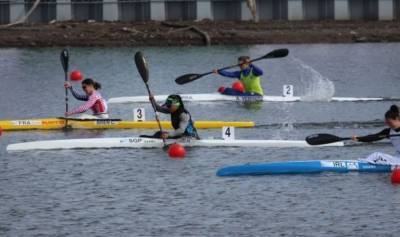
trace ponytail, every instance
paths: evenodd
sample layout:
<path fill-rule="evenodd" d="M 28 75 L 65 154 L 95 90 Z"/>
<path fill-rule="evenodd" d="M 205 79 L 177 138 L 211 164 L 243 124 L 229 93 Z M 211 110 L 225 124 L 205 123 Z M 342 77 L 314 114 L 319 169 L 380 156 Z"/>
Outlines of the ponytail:
<path fill-rule="evenodd" d="M 96 90 L 101 89 L 101 84 L 95 81 L 93 87 L 94 85 L 94 87 Z"/>
<path fill-rule="evenodd" d="M 388 119 L 398 119 L 400 118 L 399 111 L 399 107 L 396 105 L 392 105 L 389 110 L 385 113 L 385 118 Z"/>

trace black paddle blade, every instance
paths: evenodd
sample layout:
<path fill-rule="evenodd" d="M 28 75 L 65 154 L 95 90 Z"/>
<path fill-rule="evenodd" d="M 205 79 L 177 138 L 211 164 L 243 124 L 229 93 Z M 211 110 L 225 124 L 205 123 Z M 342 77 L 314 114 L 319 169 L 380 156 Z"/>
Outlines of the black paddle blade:
<path fill-rule="evenodd" d="M 289 50 L 285 48 L 283 49 L 278 49 L 271 52 L 267 54 L 263 57 L 264 59 L 269 58 L 280 58 L 285 57 L 289 54 Z"/>
<path fill-rule="evenodd" d="M 135 55 L 135 63 L 138 71 L 144 82 L 147 83 L 149 79 L 149 75 L 147 63 L 144 56 L 142 52 L 138 51 Z"/>
<path fill-rule="evenodd" d="M 60 58 L 64 72 L 68 72 L 69 58 L 69 54 L 67 50 L 65 49 L 63 50 L 62 51 L 60 57 Z"/>
<path fill-rule="evenodd" d="M 332 143 L 337 142 L 344 140 L 347 140 L 347 138 L 343 138 L 330 134 L 314 134 L 309 136 L 305 139 L 308 144 L 313 145 L 320 145 Z"/>
<path fill-rule="evenodd" d="M 175 79 L 175 82 L 180 85 L 188 83 L 197 79 L 201 77 L 201 74 L 186 74 L 184 75 L 183 75 Z"/>

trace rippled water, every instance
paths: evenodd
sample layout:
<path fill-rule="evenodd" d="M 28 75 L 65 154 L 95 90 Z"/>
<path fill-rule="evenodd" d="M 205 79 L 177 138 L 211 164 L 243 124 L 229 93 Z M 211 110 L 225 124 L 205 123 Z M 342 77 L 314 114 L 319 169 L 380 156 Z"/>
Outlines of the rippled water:
<path fill-rule="evenodd" d="M 4 132 L 0 139 L 0 236 L 398 236 L 400 187 L 390 184 L 390 174 L 334 174 L 265 176 L 255 177 L 217 178 L 214 173 L 222 166 L 250 162 L 320 159 L 357 159 L 375 151 L 394 153 L 393 147 L 386 144 L 363 145 L 337 148 L 300 149 L 191 148 L 185 160 L 170 160 L 162 150 L 154 149 L 133 150 L 127 149 L 111 150 L 43 151 L 8 154 L 5 149 L 8 144 L 17 142 L 50 139 L 93 137 L 112 137 L 136 135 L 153 131 L 124 130 L 117 131 L 42 132 Z M 229 85 L 231 80 L 213 76 L 207 77 L 183 86 L 176 85 L 172 80 L 181 74 L 208 71 L 214 67 L 233 64 L 240 55 L 260 56 L 275 48 L 286 47 L 290 49 L 290 56 L 284 59 L 266 60 L 256 63 L 266 71 L 262 82 L 267 94 L 281 95 L 283 84 L 294 84 L 295 94 L 314 99 L 333 92 L 337 96 L 378 97 L 399 97 L 400 62 L 400 44 L 317 44 L 313 45 L 263 45 L 244 47 L 141 48 L 147 57 L 150 65 L 150 85 L 155 94 L 180 93 L 202 93 L 213 92 L 221 85 Z M 236 129 L 236 137 L 246 139 L 302 139 L 311 133 L 324 132 L 345 136 L 375 132 L 383 129 L 382 116 L 393 101 L 365 103 L 304 102 L 298 103 L 265 103 L 259 108 L 248 108 L 235 103 L 208 103 L 187 105 L 195 119 L 254 120 L 259 126 L 254 129 Z M 0 49 L 0 119 L 53 117 L 62 115 L 64 108 L 63 72 L 59 60 L 59 48 L 40 49 Z M 134 67 L 133 58 L 136 48 L 70 48 L 71 68 L 82 70 L 86 76 L 94 77 L 104 85 L 103 93 L 107 98 L 126 95 L 145 95 L 145 88 Z M 131 118 L 133 106 L 117 105 L 111 107 L 112 117 Z M 201 130 L 202 137 L 220 137 L 220 130 Z M 147 119 L 153 118 L 149 104 L 141 104 L 147 111 Z"/>

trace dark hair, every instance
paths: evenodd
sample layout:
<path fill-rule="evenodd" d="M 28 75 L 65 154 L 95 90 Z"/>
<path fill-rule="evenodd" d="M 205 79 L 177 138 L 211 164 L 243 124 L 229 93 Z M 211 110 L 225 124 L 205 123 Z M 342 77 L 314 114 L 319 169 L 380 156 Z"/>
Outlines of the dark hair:
<path fill-rule="evenodd" d="M 101 84 L 90 78 L 87 78 L 83 80 L 82 83 L 82 84 L 87 85 L 92 85 L 96 90 L 101 89 Z"/>
<path fill-rule="evenodd" d="M 240 56 L 239 58 L 238 56 L 238 61 L 241 61 L 250 60 L 250 57 L 248 56 Z"/>
<path fill-rule="evenodd" d="M 398 119 L 400 118 L 399 113 L 399 107 L 396 105 L 392 105 L 389 110 L 385 113 L 385 119 Z"/>

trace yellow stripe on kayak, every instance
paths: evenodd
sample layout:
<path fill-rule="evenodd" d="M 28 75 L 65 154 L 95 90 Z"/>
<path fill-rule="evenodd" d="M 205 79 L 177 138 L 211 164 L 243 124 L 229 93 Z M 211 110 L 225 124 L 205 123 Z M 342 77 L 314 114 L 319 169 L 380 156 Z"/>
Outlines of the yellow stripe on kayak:
<path fill-rule="evenodd" d="M 102 121 L 84 121 L 68 120 L 68 125 L 75 129 L 157 129 L 158 125 L 156 121 L 146 121 L 142 122 L 128 121 L 110 121 L 106 120 Z M 0 127 L 5 131 L 28 130 L 49 130 L 62 129 L 65 125 L 65 119 L 49 118 L 47 119 L 30 119 L 10 120 L 6 120 L 0 121 Z M 232 126 L 242 128 L 249 128 L 254 127 L 254 122 L 250 121 L 195 121 L 195 127 L 199 129 L 216 129 L 221 128 L 224 126 Z M 161 121 L 161 124 L 164 129 L 171 129 L 172 127 L 170 121 Z"/>

